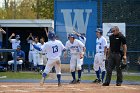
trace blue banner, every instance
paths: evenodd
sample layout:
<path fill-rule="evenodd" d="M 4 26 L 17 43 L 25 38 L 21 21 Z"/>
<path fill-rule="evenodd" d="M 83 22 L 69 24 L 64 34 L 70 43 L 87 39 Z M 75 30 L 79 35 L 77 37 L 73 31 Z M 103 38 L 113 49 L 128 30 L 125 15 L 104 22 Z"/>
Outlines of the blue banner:
<path fill-rule="evenodd" d="M 65 44 L 68 39 L 67 38 L 67 34 L 73 32 L 73 27 L 79 33 L 85 33 L 86 35 L 86 51 L 84 60 L 84 64 L 92 64 L 93 62 L 94 57 L 95 49 L 96 34 L 95 31 L 97 27 L 97 1 L 95 0 L 55 0 L 55 5 L 54 24 L 55 31 L 57 35 L 58 35 L 60 40 Z"/>

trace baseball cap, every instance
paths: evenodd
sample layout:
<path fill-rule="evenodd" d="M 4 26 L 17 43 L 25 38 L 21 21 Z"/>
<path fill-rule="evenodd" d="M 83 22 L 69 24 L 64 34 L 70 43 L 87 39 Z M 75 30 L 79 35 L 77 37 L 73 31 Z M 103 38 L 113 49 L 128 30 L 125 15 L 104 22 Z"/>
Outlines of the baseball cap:
<path fill-rule="evenodd" d="M 98 28 L 97 27 L 96 32 L 103 32 L 102 28 Z"/>
<path fill-rule="evenodd" d="M 20 36 L 18 35 L 16 35 L 16 38 L 20 38 Z"/>
<path fill-rule="evenodd" d="M 19 45 L 17 45 L 17 48 L 21 48 L 21 46 Z"/>

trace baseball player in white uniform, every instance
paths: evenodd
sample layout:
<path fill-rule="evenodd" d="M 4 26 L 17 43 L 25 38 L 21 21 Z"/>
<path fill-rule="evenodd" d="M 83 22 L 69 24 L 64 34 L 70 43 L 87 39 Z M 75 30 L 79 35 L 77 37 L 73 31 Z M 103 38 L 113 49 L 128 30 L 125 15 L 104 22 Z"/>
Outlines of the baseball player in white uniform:
<path fill-rule="evenodd" d="M 32 43 L 34 40 L 34 36 L 33 38 L 32 33 L 29 33 L 31 34 L 27 37 L 26 41 L 27 39 L 27 43 L 31 44 L 30 45 L 28 57 L 29 62 L 32 63 L 33 59 L 33 47 Z"/>
<path fill-rule="evenodd" d="M 96 31 L 97 38 L 96 41 L 96 52 L 94 60 L 94 69 L 96 73 L 97 79 L 94 80 L 93 83 L 100 83 L 102 81 L 103 82 L 105 75 L 105 70 L 106 72 L 105 67 L 105 61 L 106 57 L 107 45 L 107 41 L 102 35 L 103 32 L 101 28 L 97 28 Z M 100 79 L 100 71 L 102 75 Z"/>
<path fill-rule="evenodd" d="M 61 62 L 60 57 L 62 53 L 63 50 L 65 50 L 65 48 L 61 41 L 55 39 L 55 34 L 53 32 L 49 32 L 48 35 L 48 37 L 50 41 L 46 42 L 45 45 L 40 48 L 34 45 L 33 44 L 34 48 L 35 48 L 39 50 L 44 52 L 44 50 L 47 54 L 46 55 L 48 59 L 45 69 L 42 75 L 42 78 L 40 83 L 41 87 L 44 83 L 46 77 L 49 73 L 54 65 L 55 67 L 55 68 L 58 80 L 58 86 L 61 86 Z"/>
<path fill-rule="evenodd" d="M 83 57 L 84 54 L 83 54 L 85 50 L 85 45 L 79 40 L 75 39 L 75 38 L 74 34 L 70 34 L 68 37 L 69 40 L 67 41 L 65 46 L 66 48 L 66 50 L 70 50 L 71 57 L 70 62 L 70 69 L 73 80 L 69 83 L 72 84 L 80 83 L 81 79 L 81 68 L 82 70 L 81 66 L 83 63 L 84 62 L 80 61 L 81 57 L 82 59 Z M 75 71 L 75 67 L 78 71 L 78 80 L 76 80 Z M 65 55 L 66 58 L 66 51 L 64 55 Z"/>
<path fill-rule="evenodd" d="M 78 36 L 78 40 L 80 40 L 85 46 L 86 40 L 85 33 L 80 33 L 82 34 L 75 32 L 77 31 L 72 31 Z M 83 67 L 84 62 L 83 64 L 84 57 L 79 60 L 83 63 L 82 66 L 82 71 L 84 71 L 84 65 Z M 84 55 L 84 52 L 83 53 Z"/>
<path fill-rule="evenodd" d="M 20 38 L 19 34 L 18 36 L 17 34 L 15 39 L 12 39 L 13 36 L 15 36 L 15 33 L 12 33 L 12 34 L 9 38 L 10 43 L 12 43 L 12 49 L 16 49 L 19 44 L 20 46 L 20 42 L 22 41 L 19 40 Z"/>
<path fill-rule="evenodd" d="M 46 65 L 47 61 L 46 53 L 47 55 L 46 51 L 39 51 L 39 59 L 40 63 L 39 61 L 40 65 L 40 73 L 42 73 Z M 40 39 L 40 44 L 38 45 L 40 48 L 44 46 L 45 44 L 44 40 L 45 42 L 45 40 L 42 36 Z"/>
<path fill-rule="evenodd" d="M 33 53 L 32 51 L 33 55 L 33 58 L 34 70 L 37 71 L 37 66 L 42 64 L 40 64 L 39 55 L 39 51 L 37 49 L 33 48 Z M 34 45 L 40 46 L 39 45 L 40 43 L 38 41 L 38 37 L 35 37 Z"/>

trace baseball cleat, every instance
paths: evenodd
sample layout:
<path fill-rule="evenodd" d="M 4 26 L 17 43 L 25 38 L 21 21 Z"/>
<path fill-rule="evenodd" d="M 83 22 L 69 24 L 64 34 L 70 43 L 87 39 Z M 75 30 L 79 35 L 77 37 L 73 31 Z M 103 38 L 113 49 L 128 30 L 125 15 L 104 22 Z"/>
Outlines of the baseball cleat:
<path fill-rule="evenodd" d="M 102 81 L 100 79 L 96 79 L 92 82 L 95 83 L 100 83 Z"/>
<path fill-rule="evenodd" d="M 102 86 L 109 86 L 109 83 L 103 83 Z"/>
<path fill-rule="evenodd" d="M 75 80 L 73 80 L 69 83 L 72 84 L 76 84 L 78 82 Z"/>
<path fill-rule="evenodd" d="M 82 81 L 79 79 L 78 78 L 77 83 L 80 83 Z"/>
<path fill-rule="evenodd" d="M 63 85 L 60 83 L 58 83 L 58 87 L 61 87 Z"/>
<path fill-rule="evenodd" d="M 121 84 L 119 83 L 117 84 L 115 85 L 117 86 L 121 86 Z"/>
<path fill-rule="evenodd" d="M 45 78 L 43 76 L 40 82 L 40 86 L 43 86 L 45 81 Z"/>

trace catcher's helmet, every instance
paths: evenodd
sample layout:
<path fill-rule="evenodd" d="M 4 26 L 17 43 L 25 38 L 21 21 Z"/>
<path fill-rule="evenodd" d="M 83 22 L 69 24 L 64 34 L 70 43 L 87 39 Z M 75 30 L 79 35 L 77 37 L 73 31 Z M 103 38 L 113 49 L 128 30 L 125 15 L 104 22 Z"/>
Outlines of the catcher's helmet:
<path fill-rule="evenodd" d="M 51 32 L 48 33 L 48 37 L 50 40 L 54 40 L 55 38 L 55 33 Z"/>
<path fill-rule="evenodd" d="M 103 30 L 101 28 L 97 28 L 96 31 L 97 32 L 98 32 L 102 35 L 103 34 Z"/>

